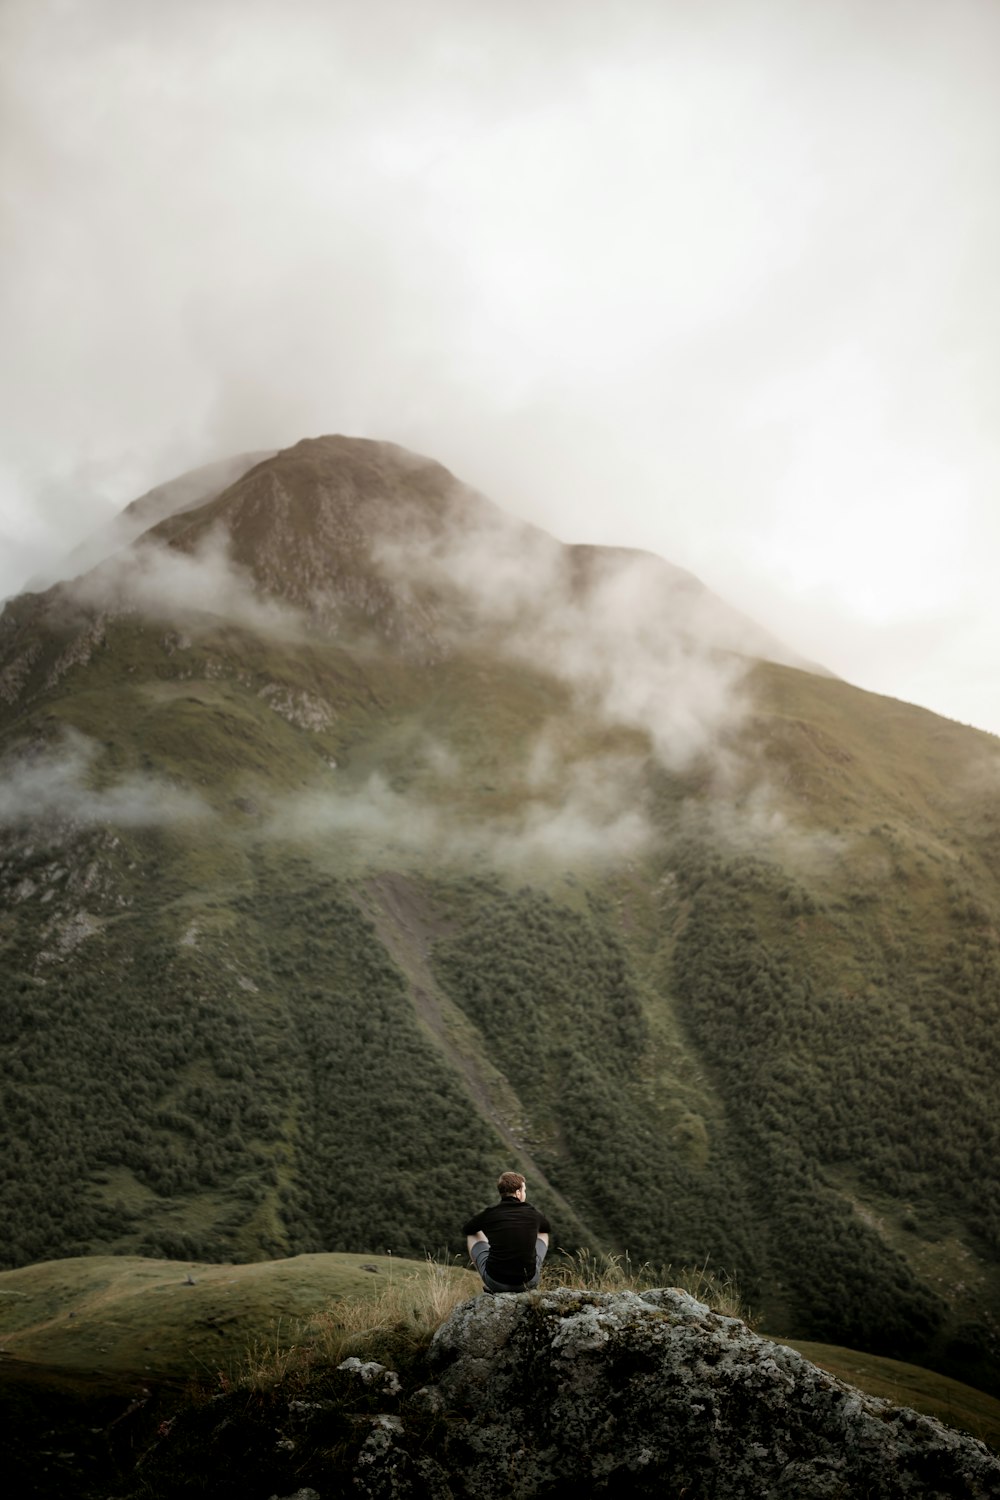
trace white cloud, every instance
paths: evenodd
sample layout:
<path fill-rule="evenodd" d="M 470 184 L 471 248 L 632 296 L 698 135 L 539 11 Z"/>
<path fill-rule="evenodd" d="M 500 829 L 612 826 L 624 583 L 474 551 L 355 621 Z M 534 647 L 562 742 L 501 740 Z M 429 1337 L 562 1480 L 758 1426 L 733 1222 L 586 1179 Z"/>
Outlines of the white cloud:
<path fill-rule="evenodd" d="M 516 793 L 516 809 L 502 814 L 473 809 L 446 795 L 447 782 L 397 789 L 380 772 L 369 776 L 363 784 L 310 790 L 281 800 L 272 809 L 264 830 L 272 839 L 328 845 L 341 857 L 369 863 L 418 860 L 424 866 L 429 859 L 508 870 L 526 879 L 541 867 L 560 870 L 587 864 L 619 864 L 645 852 L 655 836 L 646 809 L 642 762 L 625 756 L 595 756 L 576 763 L 555 758 L 550 746 L 539 740 L 523 778 L 516 768 L 508 776 Z M 447 750 L 432 753 L 423 765 L 436 773 L 453 762 Z"/>
<path fill-rule="evenodd" d="M 493 521 L 439 535 L 423 544 L 416 538 L 381 546 L 376 559 L 399 586 L 423 582 L 458 595 L 462 628 L 452 643 L 461 647 L 477 630 L 501 652 L 526 665 L 552 673 L 572 686 L 578 698 L 607 722 L 645 731 L 660 762 L 676 770 L 699 755 L 712 752 L 721 734 L 735 725 L 742 711 L 739 686 L 746 664 L 731 653 L 747 646 L 739 624 L 723 606 L 658 559 L 640 554 L 576 557 L 544 533 L 523 527 L 498 514 Z"/>
<path fill-rule="evenodd" d="M 231 559 L 226 531 L 221 527 L 208 532 L 193 552 L 182 551 L 149 538 L 117 553 L 64 587 L 65 596 L 95 611 L 135 611 L 150 619 L 189 624 L 194 616 L 209 621 L 220 618 L 259 632 L 295 638 L 305 629 L 302 614 L 279 599 L 256 591 L 252 577 Z"/>
<path fill-rule="evenodd" d="M 390 439 L 435 456 L 499 502 L 566 539 L 642 546 L 690 569 L 792 642 L 800 602 L 813 638 L 804 652 L 871 687 L 943 704 L 966 674 L 967 716 L 1000 727 L 979 661 L 965 674 L 966 629 L 943 639 L 934 670 L 907 677 L 891 647 L 898 634 L 968 611 L 977 641 L 1000 631 L 992 566 L 1000 443 L 992 416 L 999 377 L 1000 130 L 994 76 L 1000 13 L 991 0 L 804 6 L 789 0 L 543 5 L 321 0 L 152 4 L 147 0 L 8 0 L 0 10 L 0 191 L 7 230 L 0 258 L 0 393 L 6 424 L 0 464 L 0 595 L 11 590 L 144 489 L 204 460 L 331 430 Z M 883 632 L 879 671 L 842 643 L 867 624 Z M 824 589 L 830 608 L 808 613 L 813 589 Z"/>
<path fill-rule="evenodd" d="M 100 752 L 94 742 L 75 730 L 67 730 L 59 743 L 42 750 L 8 754 L 0 781 L 0 827 L 43 827 L 54 822 L 86 827 L 109 824 L 120 827 L 155 827 L 202 819 L 210 811 L 198 796 L 151 775 L 131 773 L 104 785 L 98 783 L 95 772 Z"/>

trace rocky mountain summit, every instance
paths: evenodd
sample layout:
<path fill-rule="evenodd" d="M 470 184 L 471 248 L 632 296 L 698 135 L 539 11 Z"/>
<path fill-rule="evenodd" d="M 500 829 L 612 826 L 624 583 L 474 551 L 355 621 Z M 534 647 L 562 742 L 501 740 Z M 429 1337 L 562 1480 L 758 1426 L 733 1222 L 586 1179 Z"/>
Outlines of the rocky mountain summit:
<path fill-rule="evenodd" d="M 806 666 L 802 658 L 706 589 L 694 576 L 651 554 L 624 548 L 570 546 L 499 508 L 435 462 L 390 443 L 338 436 L 308 439 L 275 454 L 235 456 L 160 486 L 128 507 L 123 514 L 36 582 L 39 589 L 10 600 L 0 621 L 0 700 L 19 706 L 107 647 L 109 627 L 122 619 L 144 617 L 204 627 L 210 619 L 236 621 L 262 631 L 306 629 L 353 642 L 379 640 L 420 659 L 437 660 L 472 630 L 494 636 L 528 614 L 544 615 L 555 599 L 583 611 L 618 591 L 644 593 L 661 625 L 707 647 Z"/>

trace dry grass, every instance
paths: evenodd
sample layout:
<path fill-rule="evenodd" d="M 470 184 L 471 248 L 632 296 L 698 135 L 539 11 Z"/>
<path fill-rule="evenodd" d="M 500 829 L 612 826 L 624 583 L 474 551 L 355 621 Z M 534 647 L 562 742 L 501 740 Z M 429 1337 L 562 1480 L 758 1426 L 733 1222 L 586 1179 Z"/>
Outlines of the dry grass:
<path fill-rule="evenodd" d="M 426 1348 L 438 1327 L 455 1307 L 483 1290 L 477 1274 L 428 1257 L 424 1269 L 393 1278 L 375 1296 L 339 1298 L 305 1320 L 278 1320 L 271 1334 L 251 1338 L 242 1356 L 217 1376 L 222 1389 L 263 1391 L 290 1379 L 305 1379 L 314 1368 L 335 1366 L 352 1354 L 399 1364 Z M 586 1249 L 546 1263 L 542 1287 L 561 1286 L 590 1291 L 647 1290 L 670 1285 L 682 1288 L 717 1312 L 751 1321 L 734 1280 L 704 1266 L 679 1268 L 632 1262 L 628 1254 L 595 1255 Z"/>
<path fill-rule="evenodd" d="M 376 1297 L 334 1303 L 313 1319 L 310 1326 L 324 1359 L 333 1360 L 354 1353 L 360 1353 L 372 1338 L 405 1334 L 415 1347 L 427 1342 L 452 1309 L 482 1289 L 478 1276 L 428 1259 L 426 1271 L 388 1283 Z"/>
<path fill-rule="evenodd" d="M 242 1356 L 231 1363 L 227 1372 L 218 1371 L 218 1380 L 223 1389 L 267 1390 L 294 1374 L 307 1372 L 311 1364 L 314 1351 L 308 1341 L 302 1339 L 302 1325 L 286 1324 L 279 1318 L 271 1335 L 257 1335 L 250 1339 Z"/>
<path fill-rule="evenodd" d="M 438 1327 L 455 1307 L 482 1289 L 478 1275 L 428 1259 L 424 1270 L 390 1280 L 376 1296 L 338 1299 L 306 1320 L 284 1324 L 279 1320 L 271 1335 L 252 1338 L 243 1355 L 218 1379 L 225 1389 L 265 1390 L 292 1377 L 305 1377 L 313 1367 L 335 1365 L 351 1354 L 375 1356 L 391 1350 L 395 1357 L 411 1355 L 427 1345 Z"/>
<path fill-rule="evenodd" d="M 585 1249 L 571 1254 L 562 1251 L 563 1261 L 554 1264 L 546 1263 L 545 1284 L 570 1287 L 582 1290 L 611 1292 L 624 1290 L 639 1291 L 665 1287 L 676 1287 L 687 1292 L 720 1314 L 741 1319 L 753 1327 L 754 1321 L 748 1308 L 744 1305 L 738 1285 L 732 1277 L 709 1268 L 707 1262 L 699 1266 L 686 1266 L 675 1269 L 670 1265 L 655 1267 L 649 1262 L 633 1263 L 628 1253 L 595 1255 Z"/>

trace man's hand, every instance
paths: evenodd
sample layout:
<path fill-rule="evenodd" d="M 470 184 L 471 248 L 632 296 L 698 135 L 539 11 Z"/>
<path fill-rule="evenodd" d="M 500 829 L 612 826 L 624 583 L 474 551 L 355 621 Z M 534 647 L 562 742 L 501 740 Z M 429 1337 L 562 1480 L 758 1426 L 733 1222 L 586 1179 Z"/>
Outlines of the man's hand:
<path fill-rule="evenodd" d="M 475 1235 L 471 1235 L 467 1236 L 467 1249 L 471 1260 L 471 1254 L 473 1245 L 480 1242 L 488 1243 L 488 1237 L 482 1231 L 478 1231 Z"/>

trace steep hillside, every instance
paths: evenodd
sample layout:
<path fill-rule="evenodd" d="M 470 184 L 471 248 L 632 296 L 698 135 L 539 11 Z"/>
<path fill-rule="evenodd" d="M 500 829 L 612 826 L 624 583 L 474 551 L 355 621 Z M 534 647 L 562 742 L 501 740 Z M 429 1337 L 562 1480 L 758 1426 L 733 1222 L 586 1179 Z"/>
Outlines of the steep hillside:
<path fill-rule="evenodd" d="M 566 547 L 463 488 L 440 466 L 387 445 L 325 437 L 261 462 L 220 493 L 159 519 L 144 537 L 76 581 L 11 601 L 0 619 L 0 953 L 5 1074 L 0 1174 L 7 1266 L 86 1252 L 247 1259 L 320 1251 L 419 1253 L 447 1246 L 500 1167 L 518 1163 L 557 1224 L 557 1240 L 665 1263 L 707 1262 L 736 1274 L 769 1331 L 908 1356 L 986 1385 L 996 1380 L 1000 1307 L 1000 1021 L 1000 748 L 992 738 L 805 669 L 675 568 L 640 554 Z"/>

